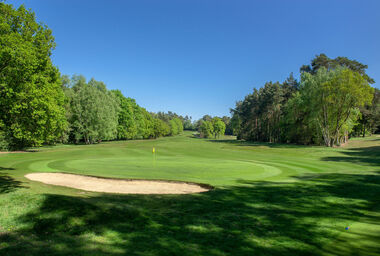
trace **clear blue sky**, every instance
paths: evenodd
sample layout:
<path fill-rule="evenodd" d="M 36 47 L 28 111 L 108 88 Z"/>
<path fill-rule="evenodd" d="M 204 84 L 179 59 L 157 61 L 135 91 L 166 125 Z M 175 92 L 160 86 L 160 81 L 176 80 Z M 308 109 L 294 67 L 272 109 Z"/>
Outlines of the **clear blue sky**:
<path fill-rule="evenodd" d="M 368 74 L 380 83 L 380 0 L 374 0 L 317 0 L 240 1 L 236 0 L 151 0 L 119 1 L 71 0 L 24 0 L 8 1 L 16 6 L 22 3 L 35 12 L 38 20 L 48 25 L 53 31 L 57 45 L 56 49 L 53 53 L 53 60 L 63 74 L 82 74 L 105 82 L 110 89 L 120 89 L 126 96 L 135 98 L 140 105 L 151 111 L 173 111 L 184 115 L 188 114 L 197 119 L 206 114 L 222 116 L 229 115 L 229 108 L 234 107 L 236 101 L 241 99 L 255 88 L 261 87 L 266 81 L 282 81 L 293 71 L 298 77 L 299 67 L 303 64 L 308 64 L 316 54 L 325 53 L 330 57 L 345 56 L 355 59 L 369 66 Z"/>

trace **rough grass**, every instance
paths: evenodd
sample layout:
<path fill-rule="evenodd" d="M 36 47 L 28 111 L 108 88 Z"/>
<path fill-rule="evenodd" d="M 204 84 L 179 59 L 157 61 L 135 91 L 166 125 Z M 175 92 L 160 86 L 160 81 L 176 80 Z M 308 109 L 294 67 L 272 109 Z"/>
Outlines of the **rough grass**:
<path fill-rule="evenodd" d="M 34 153 L 0 155 L 0 255 L 228 255 L 380 255 L 380 138 L 374 137 L 352 140 L 346 148 L 332 148 L 240 142 L 227 137 L 220 140 L 193 139 L 190 132 L 181 136 L 145 141 L 112 142 L 95 145 L 46 147 Z M 213 185 L 217 188 L 207 193 L 184 195 L 117 195 L 88 192 L 29 181 L 23 177 L 28 172 L 55 172 L 53 171 L 122 178 L 165 179 L 199 182 Z M 152 155 L 152 147 L 156 147 L 156 154 Z"/>

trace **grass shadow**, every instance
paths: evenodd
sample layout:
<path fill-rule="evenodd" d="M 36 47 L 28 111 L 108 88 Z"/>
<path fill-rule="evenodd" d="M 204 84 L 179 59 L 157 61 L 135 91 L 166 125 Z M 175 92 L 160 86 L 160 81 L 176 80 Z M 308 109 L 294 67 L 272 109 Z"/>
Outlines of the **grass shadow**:
<path fill-rule="evenodd" d="M 260 147 L 279 148 L 293 148 L 308 147 L 312 147 L 309 145 L 289 144 L 283 143 L 278 143 L 260 142 L 256 142 L 240 140 L 232 139 L 208 139 L 208 141 L 215 143 L 222 143 L 229 144 L 235 146 L 243 146 L 256 147 Z"/>
<path fill-rule="evenodd" d="M 14 191 L 18 189 L 23 187 L 21 182 L 14 179 L 6 173 L 3 173 L 3 171 L 15 170 L 12 168 L 8 168 L 0 167 L 0 194 L 9 193 Z"/>
<path fill-rule="evenodd" d="M 357 163 L 376 166 L 380 166 L 380 146 L 373 146 L 371 147 L 370 147 L 351 148 L 341 152 L 344 155 L 340 156 L 325 157 L 321 159 L 324 161 L 344 162 Z"/>
<path fill-rule="evenodd" d="M 379 210 L 380 175 L 325 174 L 311 177 L 300 177 L 299 182 L 293 183 L 259 182 L 241 180 L 239 185 L 200 194 L 178 195 L 102 195 L 90 197 L 82 197 L 48 194 L 40 207 L 19 218 L 23 228 L 0 238 L 0 243 L 7 245 L 0 248 L 0 255 L 153 255 L 157 256 L 176 255 L 206 255 L 211 256 L 236 255 L 320 255 L 324 253 L 324 245 L 336 241 L 336 237 L 343 232 L 346 224 L 360 220 L 369 223 L 379 223 L 379 219 L 375 217 Z M 380 249 L 380 244 L 377 248 L 362 246 L 362 255 L 370 255 Z M 363 235 L 362 239 L 380 240 L 380 234 Z"/>

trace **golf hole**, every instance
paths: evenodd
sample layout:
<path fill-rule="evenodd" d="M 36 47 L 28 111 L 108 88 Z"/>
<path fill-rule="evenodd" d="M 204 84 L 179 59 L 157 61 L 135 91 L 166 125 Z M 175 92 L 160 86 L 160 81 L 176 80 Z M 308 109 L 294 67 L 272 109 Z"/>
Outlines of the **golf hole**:
<path fill-rule="evenodd" d="M 98 177 L 64 173 L 31 173 L 24 176 L 31 180 L 41 182 L 47 184 L 68 187 L 87 191 L 108 193 L 129 194 L 186 194 L 206 192 L 213 188 L 212 186 L 187 182 L 156 180 L 144 180 L 122 179 L 104 178 Z"/>

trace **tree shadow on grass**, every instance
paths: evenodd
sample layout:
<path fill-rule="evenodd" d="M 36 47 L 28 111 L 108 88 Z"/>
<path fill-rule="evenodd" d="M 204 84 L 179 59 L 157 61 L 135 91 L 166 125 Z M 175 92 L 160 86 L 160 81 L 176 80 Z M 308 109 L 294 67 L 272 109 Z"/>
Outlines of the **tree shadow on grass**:
<path fill-rule="evenodd" d="M 22 188 L 22 182 L 16 180 L 11 177 L 2 171 L 15 170 L 12 168 L 8 168 L 0 167 L 0 194 L 12 192 L 19 188 Z"/>
<path fill-rule="evenodd" d="M 246 141 L 242 140 L 226 139 L 209 139 L 208 141 L 216 143 L 224 143 L 236 146 L 243 146 L 260 147 L 281 148 L 293 148 L 308 147 L 312 147 L 309 145 L 293 144 L 279 143 L 259 142 Z"/>
<path fill-rule="evenodd" d="M 368 223 L 379 223 L 379 219 L 375 217 L 379 210 L 380 175 L 327 174 L 299 179 L 297 183 L 287 183 L 240 181 L 240 185 L 210 191 L 206 193 L 187 195 L 104 195 L 89 197 L 80 197 L 46 194 L 45 199 L 38 209 L 23 216 L 18 220 L 24 225 L 19 230 L 0 237 L 0 255 L 153 255 L 157 256 L 176 255 L 206 255 L 211 256 L 232 255 L 320 255 L 327 252 L 325 244 L 334 243 L 347 225 L 358 220 Z M 380 250 L 380 246 L 371 247 L 364 244 L 360 249 L 361 255 L 374 255 Z M 365 241 L 380 239 L 380 234 L 363 234 L 361 238 Z M 334 255 L 347 255 L 347 250 L 342 250 L 343 254 L 338 251 Z"/>
<path fill-rule="evenodd" d="M 326 157 L 322 158 L 323 161 L 347 162 L 353 163 L 357 163 L 376 166 L 380 166 L 380 146 L 374 146 L 370 147 L 351 148 L 341 152 L 344 155 L 340 156 Z"/>

